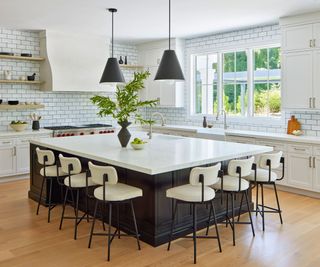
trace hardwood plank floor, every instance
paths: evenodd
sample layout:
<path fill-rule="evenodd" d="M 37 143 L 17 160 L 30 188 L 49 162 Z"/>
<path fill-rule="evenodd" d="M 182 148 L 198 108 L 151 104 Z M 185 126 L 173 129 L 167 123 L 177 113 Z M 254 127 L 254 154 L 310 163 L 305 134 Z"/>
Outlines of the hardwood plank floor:
<path fill-rule="evenodd" d="M 106 239 L 102 237 L 94 237 L 91 250 L 87 248 L 90 223 L 82 222 L 79 227 L 78 241 L 73 241 L 73 223 L 66 220 L 62 231 L 58 230 L 61 208 L 54 209 L 52 215 L 52 222 L 47 224 L 47 208 L 41 207 L 39 216 L 35 215 L 36 203 L 26 197 L 30 181 L 24 180 L 10 183 L 0 184 L 0 267 L 36 267 L 44 266 L 49 267 L 66 266 L 70 267 L 135 266 L 193 266 L 193 244 L 191 240 L 181 239 L 174 242 L 170 252 L 166 252 L 166 245 L 154 248 L 142 242 L 142 251 L 137 250 L 135 239 L 125 237 L 113 241 L 111 253 L 111 262 L 106 262 Z M 198 240 L 198 266 L 211 266 L 282 267 L 310 267 L 320 266 L 320 200 L 284 192 L 279 192 L 283 211 L 284 225 L 281 226 L 278 215 L 270 214 L 266 216 L 266 230 L 264 234 L 261 229 L 261 218 L 253 216 L 256 232 L 256 238 L 252 237 L 250 226 L 246 225 L 237 225 L 236 230 L 236 247 L 232 247 L 232 234 L 231 229 L 219 224 L 223 252 L 219 254 L 216 240 Z M 266 204 L 275 205 L 274 192 L 266 189 Z M 97 222 L 97 228 L 102 226 Z M 245 214 L 242 218 L 248 218 Z M 73 211 L 68 209 L 69 214 Z"/>

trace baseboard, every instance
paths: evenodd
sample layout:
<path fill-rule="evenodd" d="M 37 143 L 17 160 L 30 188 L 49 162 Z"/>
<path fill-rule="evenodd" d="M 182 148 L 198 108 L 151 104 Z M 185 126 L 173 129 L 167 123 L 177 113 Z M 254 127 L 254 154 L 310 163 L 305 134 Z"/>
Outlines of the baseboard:
<path fill-rule="evenodd" d="M 319 198 L 320 200 L 320 193 L 296 188 L 283 185 L 281 185 L 277 184 L 277 189 L 283 191 L 292 193 L 306 196 L 314 198 Z"/>
<path fill-rule="evenodd" d="M 4 177 L 0 177 L 0 184 L 3 183 L 11 182 L 21 180 L 29 179 L 30 177 L 30 175 L 28 174 L 21 174 L 23 175 L 19 175 Z"/>

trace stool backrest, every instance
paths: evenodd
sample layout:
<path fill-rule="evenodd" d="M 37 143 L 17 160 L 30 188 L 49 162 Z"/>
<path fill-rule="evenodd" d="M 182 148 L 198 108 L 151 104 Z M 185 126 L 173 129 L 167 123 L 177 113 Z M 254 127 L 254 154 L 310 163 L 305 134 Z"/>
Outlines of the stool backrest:
<path fill-rule="evenodd" d="M 214 184 L 218 182 L 219 181 L 218 174 L 221 167 L 221 163 L 216 164 L 216 165 L 208 167 L 196 167 L 192 169 L 190 175 L 189 179 L 189 183 L 192 185 L 199 185 L 200 183 L 200 175 L 203 175 L 203 183 L 205 186 L 209 186 Z"/>
<path fill-rule="evenodd" d="M 69 174 L 69 166 L 71 167 L 70 174 L 72 174 L 72 175 L 81 173 L 82 169 L 81 163 L 79 159 L 75 157 L 64 157 L 61 153 L 59 156 L 60 164 L 61 162 L 61 167 L 62 171 L 68 174 Z"/>
<path fill-rule="evenodd" d="M 45 165 L 49 166 L 54 164 L 55 162 L 55 157 L 54 153 L 50 150 L 43 150 L 37 147 L 36 150 L 37 157 L 39 164 L 44 165 Z"/>
<path fill-rule="evenodd" d="M 254 158 L 253 156 L 247 159 L 231 160 L 228 165 L 228 174 L 231 176 L 239 176 L 239 174 L 237 171 L 238 167 L 242 168 L 241 169 L 241 177 L 244 177 L 250 175 L 252 170 L 252 166 L 254 162 Z"/>
<path fill-rule="evenodd" d="M 259 165 L 260 168 L 269 168 L 269 165 L 267 165 L 268 160 L 269 161 L 271 165 L 271 169 L 275 169 L 279 167 L 281 163 L 281 161 L 280 161 L 283 154 L 283 152 L 281 151 L 274 153 L 263 154 L 260 156 Z"/>
<path fill-rule="evenodd" d="M 104 181 L 104 177 L 106 174 L 106 182 L 109 184 L 117 184 L 118 182 L 118 177 L 117 172 L 115 168 L 111 166 L 102 166 L 96 165 L 91 162 L 88 163 L 88 164 L 91 174 L 92 181 L 96 184 L 103 185 Z"/>

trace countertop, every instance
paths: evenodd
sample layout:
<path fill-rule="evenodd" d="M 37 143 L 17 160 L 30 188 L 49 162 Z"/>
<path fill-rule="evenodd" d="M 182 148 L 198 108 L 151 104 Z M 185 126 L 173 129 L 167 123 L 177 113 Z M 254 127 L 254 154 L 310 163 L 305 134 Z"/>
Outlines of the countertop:
<path fill-rule="evenodd" d="M 320 144 L 320 137 L 312 136 L 306 136 L 304 135 L 300 136 L 296 136 L 283 133 L 272 133 L 255 131 L 245 130 L 241 130 L 229 129 L 225 130 L 222 128 L 207 128 L 191 126 L 175 125 L 168 125 L 162 126 L 158 125 L 154 125 L 152 129 L 157 129 L 177 131 L 182 131 L 194 133 L 202 134 L 210 136 L 210 135 L 215 136 L 236 136 L 256 138 L 264 139 L 268 139 L 276 141 L 281 141 L 298 142 L 303 143 Z"/>
<path fill-rule="evenodd" d="M 48 134 L 48 135 L 52 134 L 52 131 L 50 130 L 45 129 L 41 129 L 37 131 L 34 131 L 30 129 L 28 129 L 26 130 L 21 132 L 17 132 L 13 130 L 1 131 L 0 132 L 0 138 L 15 137 L 21 137 L 33 135 L 43 135 Z"/>
<path fill-rule="evenodd" d="M 195 138 L 165 135 L 161 134 L 154 134 L 151 140 L 147 139 L 146 132 L 131 131 L 132 138 L 138 137 L 148 141 L 144 150 L 134 151 L 128 143 L 128 148 L 121 148 L 119 141 L 116 134 L 79 136 L 60 138 L 42 138 L 39 140 L 32 140 L 31 143 L 51 149 L 113 165 L 133 170 L 151 175 L 212 163 L 228 160 L 239 157 L 249 156 L 272 151 L 272 147 L 261 146 L 246 144 L 239 144 L 227 142 Z"/>

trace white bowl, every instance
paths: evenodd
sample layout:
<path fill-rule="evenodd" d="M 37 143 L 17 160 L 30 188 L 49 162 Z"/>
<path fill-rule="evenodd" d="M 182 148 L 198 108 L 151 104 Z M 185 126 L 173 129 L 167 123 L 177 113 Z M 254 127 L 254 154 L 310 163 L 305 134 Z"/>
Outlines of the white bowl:
<path fill-rule="evenodd" d="M 21 132 L 25 130 L 28 126 L 27 122 L 26 124 L 10 124 L 10 127 L 14 130 L 18 132 Z"/>
<path fill-rule="evenodd" d="M 146 144 L 136 144 L 130 143 L 133 149 L 136 150 L 140 150 L 144 149 L 145 145 Z"/>

